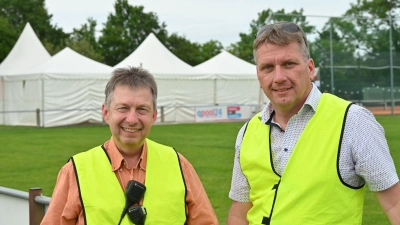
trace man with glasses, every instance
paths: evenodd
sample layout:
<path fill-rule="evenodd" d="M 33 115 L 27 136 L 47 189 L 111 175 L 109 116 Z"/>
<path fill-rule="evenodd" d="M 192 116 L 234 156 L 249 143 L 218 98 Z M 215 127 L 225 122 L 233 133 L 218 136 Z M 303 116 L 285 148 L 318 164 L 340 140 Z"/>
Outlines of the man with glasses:
<path fill-rule="evenodd" d="M 161 224 L 181 225 L 185 224 L 192 225 L 218 224 L 215 214 L 200 180 L 191 164 L 181 155 L 172 148 L 147 139 L 151 128 L 157 119 L 157 86 L 152 74 L 140 68 L 129 67 L 115 70 L 105 89 L 105 102 L 102 106 L 102 114 L 105 121 L 109 126 L 112 134 L 111 139 L 102 145 L 85 152 L 75 155 L 60 171 L 48 210 L 41 224 L 46 225 L 80 225 L 87 224 L 92 225 Z"/>
<path fill-rule="evenodd" d="M 254 57 L 260 86 L 271 101 L 266 107 L 242 127 L 237 137 L 232 182 L 229 197 L 233 200 L 228 219 L 228 225 L 259 224 L 303 225 L 324 224 L 361 224 L 362 218 L 365 183 L 374 192 L 379 202 L 392 224 L 400 224 L 400 187 L 399 180 L 384 134 L 384 130 L 368 110 L 327 93 L 322 94 L 311 81 L 314 73 L 314 63 L 309 54 L 307 39 L 301 27 L 291 22 L 279 22 L 262 27 L 257 33 L 253 46 Z"/>

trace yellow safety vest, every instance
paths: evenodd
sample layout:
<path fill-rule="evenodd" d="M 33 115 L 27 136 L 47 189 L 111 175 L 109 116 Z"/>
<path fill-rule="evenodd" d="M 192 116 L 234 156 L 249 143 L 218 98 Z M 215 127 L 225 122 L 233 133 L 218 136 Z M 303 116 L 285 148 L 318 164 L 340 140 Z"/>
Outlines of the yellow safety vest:
<path fill-rule="evenodd" d="M 183 225 L 186 220 L 186 188 L 179 158 L 177 152 L 170 147 L 159 144 L 148 139 L 146 139 L 148 150 L 145 181 L 146 191 L 144 195 L 143 206 L 146 208 L 147 214 L 145 221 L 145 225 L 155 225 L 164 224 Z M 80 153 L 72 157 L 73 164 L 75 169 L 86 225 L 111 224 L 117 225 L 126 202 L 125 198 L 125 194 L 120 185 L 117 178 L 111 168 L 111 163 L 105 150 L 99 146 L 88 151 Z M 132 224 L 126 214 L 121 224 Z"/>
<path fill-rule="evenodd" d="M 262 123 L 258 114 L 249 121 L 242 143 L 240 157 L 241 168 L 249 183 L 250 189 L 250 200 L 254 206 L 248 211 L 247 218 L 250 225 L 260 225 L 264 224 L 279 225 L 295 225 L 338 224 L 342 225 L 353 224 L 361 224 L 364 198 L 364 186 L 358 187 L 352 187 L 344 183 L 339 174 L 338 163 L 345 120 L 350 103 L 331 94 L 323 94 L 320 101 L 316 112 L 307 125 L 298 140 L 281 177 L 274 171 L 270 141 L 270 126 Z"/>

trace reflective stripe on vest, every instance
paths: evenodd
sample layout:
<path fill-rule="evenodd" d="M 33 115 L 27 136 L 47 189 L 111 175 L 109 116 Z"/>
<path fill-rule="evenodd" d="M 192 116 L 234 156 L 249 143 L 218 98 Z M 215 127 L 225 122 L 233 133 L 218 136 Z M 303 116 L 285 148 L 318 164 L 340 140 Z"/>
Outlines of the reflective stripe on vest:
<path fill-rule="evenodd" d="M 148 147 L 145 184 L 146 188 L 143 204 L 147 212 L 147 216 L 145 220 L 145 225 L 166 224 L 181 225 L 185 223 L 186 219 L 186 207 L 185 203 L 186 193 L 186 189 L 178 155 L 175 150 L 171 148 L 146 139 L 146 142 Z M 88 151 L 80 153 L 72 157 L 72 159 L 75 169 L 86 225 L 107 224 L 118 224 L 123 209 L 125 205 L 125 194 L 119 183 L 117 178 L 111 168 L 111 164 L 105 151 L 100 146 Z M 126 214 L 121 224 L 132 224 Z"/>
<path fill-rule="evenodd" d="M 338 160 L 340 152 L 341 141 L 346 115 L 350 102 L 341 99 L 329 94 L 323 94 L 320 101 L 316 112 L 303 131 L 296 144 L 281 177 L 273 170 L 270 143 L 270 126 L 262 123 L 258 114 L 251 119 L 246 129 L 241 148 L 240 161 L 242 170 L 248 180 L 250 187 L 250 200 L 254 205 L 249 211 L 247 217 L 251 225 L 260 224 L 282 225 L 291 224 L 305 224 L 309 225 L 318 224 L 361 224 L 364 196 L 364 187 L 351 187 L 343 183 L 338 173 Z"/>

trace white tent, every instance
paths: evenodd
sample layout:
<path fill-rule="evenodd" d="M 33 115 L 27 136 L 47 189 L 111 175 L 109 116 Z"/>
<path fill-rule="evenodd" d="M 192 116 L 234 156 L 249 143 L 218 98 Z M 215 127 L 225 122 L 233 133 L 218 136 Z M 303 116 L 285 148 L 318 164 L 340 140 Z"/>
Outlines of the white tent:
<path fill-rule="evenodd" d="M 25 26 L 16 43 L 10 52 L 0 65 L 0 124 L 5 124 L 5 114 L 6 116 L 5 108 L 4 75 L 12 75 L 22 73 L 27 71 L 45 62 L 51 58 L 50 54 L 46 50 L 36 35 L 29 23 L 28 22 Z M 22 89 L 22 86 L 18 87 Z"/>
<path fill-rule="evenodd" d="M 24 28 L 21 34 L 16 43 L 10 52 L 4 60 L 0 65 L 0 75 L 10 75 L 22 73 L 39 65 L 47 61 L 51 57 L 38 38 L 29 23 L 27 23 Z"/>
<path fill-rule="evenodd" d="M 26 113 L 7 114 L 5 122 L 9 125 L 37 125 L 38 119 L 40 119 L 40 125 L 44 127 L 58 126 L 82 123 L 87 122 L 102 122 L 101 109 L 101 105 L 104 101 L 104 89 L 112 71 L 112 67 L 97 62 L 79 54 L 68 48 L 65 48 L 40 66 L 26 72 L 17 74 L 4 76 L 4 82 L 6 105 L 6 110 L 13 111 L 21 111 Z M 40 117 L 35 113 L 38 108 L 40 111 Z M 23 87 L 21 92 L 19 87 Z"/>
<path fill-rule="evenodd" d="M 216 74 L 216 102 L 219 104 L 232 104 L 255 105 L 259 108 L 268 102 L 268 100 L 262 92 L 260 88 L 256 73 L 256 66 L 237 57 L 226 51 L 222 51 L 221 53 L 206 61 L 194 67 L 206 73 Z"/>
<path fill-rule="evenodd" d="M 215 98 L 214 95 L 214 79 L 213 75 L 199 71 L 177 57 L 172 53 L 158 40 L 154 34 L 150 33 L 148 37 L 144 40 L 138 48 L 126 58 L 113 68 L 118 68 L 130 66 L 141 67 L 149 71 L 155 77 L 158 88 L 158 100 L 157 104 L 160 110 L 162 106 L 162 111 L 159 115 L 159 119 L 167 122 L 171 121 L 175 122 L 182 121 L 194 121 L 194 106 L 207 105 L 214 105 Z M 161 114 L 165 116 L 161 119 Z"/>

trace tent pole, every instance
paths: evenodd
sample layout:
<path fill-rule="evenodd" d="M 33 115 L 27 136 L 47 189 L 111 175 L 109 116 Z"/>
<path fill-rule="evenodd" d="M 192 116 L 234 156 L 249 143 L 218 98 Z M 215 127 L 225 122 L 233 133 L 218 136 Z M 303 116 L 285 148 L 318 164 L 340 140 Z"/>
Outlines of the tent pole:
<path fill-rule="evenodd" d="M 214 79 L 214 105 L 218 105 L 217 102 L 217 79 Z"/>
<path fill-rule="evenodd" d="M 259 90 L 259 95 L 258 106 L 257 110 L 259 113 L 262 109 L 262 104 L 263 92 L 261 88 Z"/>
<path fill-rule="evenodd" d="M 42 113 L 42 127 L 44 127 L 45 121 L 45 114 L 44 116 L 45 112 L 44 99 L 45 94 L 44 90 L 45 92 L 44 85 L 44 80 L 45 79 L 41 78 L 42 88 L 42 111 L 41 109 Z"/>
<path fill-rule="evenodd" d="M 1 92 L 2 106 L 2 114 L 3 120 L 2 120 L 3 122 L 1 123 L 5 125 L 6 124 L 5 121 L 5 89 L 4 91 L 5 85 L 4 76 L 1 76 L 1 90 L 2 94 Z"/>

